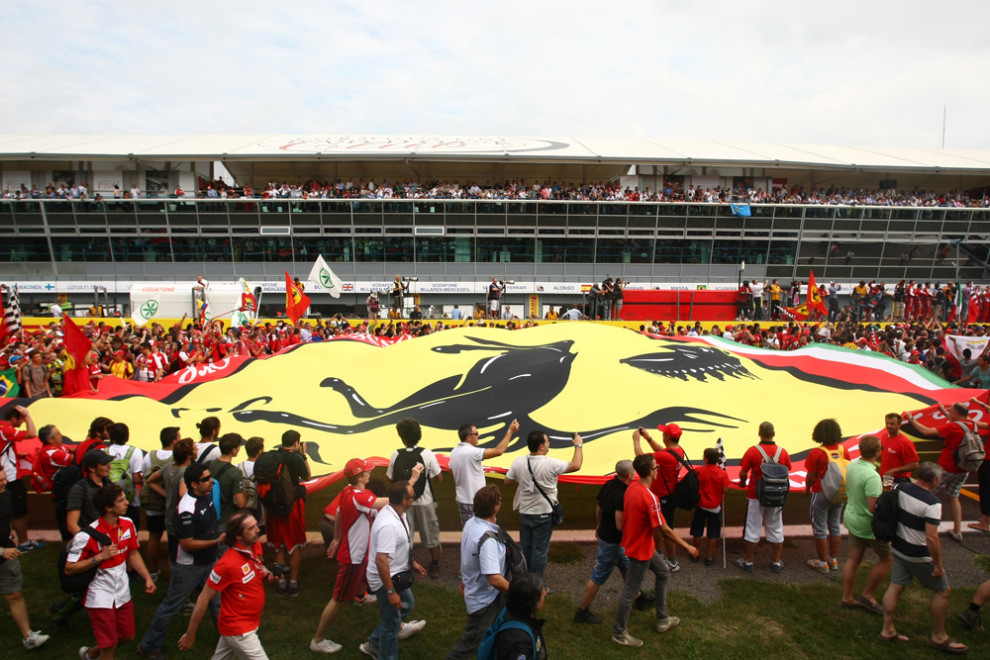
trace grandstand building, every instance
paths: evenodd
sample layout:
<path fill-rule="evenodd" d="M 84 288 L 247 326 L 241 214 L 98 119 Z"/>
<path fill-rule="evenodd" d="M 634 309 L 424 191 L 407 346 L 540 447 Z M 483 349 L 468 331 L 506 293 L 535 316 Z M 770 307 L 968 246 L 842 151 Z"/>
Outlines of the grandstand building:
<path fill-rule="evenodd" d="M 194 279 L 199 272 L 214 280 L 278 281 L 285 271 L 304 278 L 319 253 L 355 292 L 386 285 L 397 273 L 427 282 L 488 281 L 492 276 L 531 282 L 586 283 L 610 275 L 640 286 L 688 285 L 733 286 L 741 279 L 805 280 L 813 268 L 818 281 L 985 280 L 990 249 L 990 213 L 984 193 L 990 188 L 990 150 L 865 148 L 676 140 L 414 136 L 144 136 L 0 135 L 0 280 L 67 290 L 99 281 L 116 293 L 136 282 Z M 85 197 L 48 197 L 48 188 L 77 188 L 85 183 Z M 300 186 L 287 197 L 264 196 L 272 183 Z M 382 186 L 406 192 L 381 199 Z M 330 191 L 308 195 L 315 184 Z"/>

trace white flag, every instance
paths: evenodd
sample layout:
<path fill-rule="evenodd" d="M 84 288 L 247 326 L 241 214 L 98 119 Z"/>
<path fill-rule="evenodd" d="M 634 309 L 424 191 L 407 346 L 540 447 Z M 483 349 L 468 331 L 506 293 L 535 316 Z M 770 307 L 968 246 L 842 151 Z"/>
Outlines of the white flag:
<path fill-rule="evenodd" d="M 339 298 L 342 290 L 342 282 L 338 276 L 332 271 L 321 254 L 317 259 L 307 279 L 307 281 L 321 287 L 334 298 Z"/>

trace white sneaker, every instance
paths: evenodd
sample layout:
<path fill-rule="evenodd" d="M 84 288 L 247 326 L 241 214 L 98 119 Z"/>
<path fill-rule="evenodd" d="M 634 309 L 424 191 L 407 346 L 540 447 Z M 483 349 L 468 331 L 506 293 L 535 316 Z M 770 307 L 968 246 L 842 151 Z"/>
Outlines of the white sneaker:
<path fill-rule="evenodd" d="M 89 660 L 88 652 L 90 647 L 86 646 L 82 646 L 78 651 L 78 655 L 81 660 Z"/>
<path fill-rule="evenodd" d="M 425 628 L 426 622 L 425 620 L 414 620 L 410 621 L 404 622 L 398 634 L 398 638 L 400 641 L 408 638 L 419 632 Z"/>
<path fill-rule="evenodd" d="M 359 604 L 372 604 L 377 602 L 377 597 L 374 593 L 367 592 L 362 596 L 356 596 L 354 600 Z"/>
<path fill-rule="evenodd" d="M 311 640 L 309 647 L 311 651 L 319 653 L 330 654 L 338 652 L 342 647 L 340 644 L 336 643 L 326 637 L 325 639 L 320 642 L 316 642 L 315 640 Z"/>
<path fill-rule="evenodd" d="M 359 646 L 359 651 L 364 654 L 369 656 L 377 660 L 378 656 L 378 650 L 370 645 L 370 643 L 366 641 L 367 642 L 362 642 Z"/>
<path fill-rule="evenodd" d="M 636 648 L 643 646 L 643 640 L 633 637 L 626 630 L 620 635 L 613 634 L 611 638 L 613 642 L 622 646 Z"/>
<path fill-rule="evenodd" d="M 27 649 L 34 649 L 40 647 L 50 639 L 50 635 L 45 635 L 36 631 L 29 631 L 29 635 L 23 639 L 23 646 Z"/>

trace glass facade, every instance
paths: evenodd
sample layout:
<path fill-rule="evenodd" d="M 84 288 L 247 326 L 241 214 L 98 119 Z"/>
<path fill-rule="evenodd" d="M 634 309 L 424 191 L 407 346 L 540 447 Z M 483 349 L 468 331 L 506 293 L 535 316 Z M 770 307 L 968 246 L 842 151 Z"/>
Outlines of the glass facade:
<path fill-rule="evenodd" d="M 0 201 L 0 259 L 12 262 L 108 263 L 256 263 L 311 262 L 320 253 L 330 262 L 360 264 L 403 262 L 434 265 L 488 263 L 540 265 L 617 264 L 616 270 L 647 274 L 664 265 L 733 267 L 745 263 L 764 268 L 768 277 L 804 277 L 813 268 L 818 279 L 946 280 L 951 278 L 984 279 L 990 247 L 990 209 L 784 205 L 753 205 L 750 217 L 735 217 L 727 204 L 437 200 L 181 200 L 97 201 L 48 200 Z"/>

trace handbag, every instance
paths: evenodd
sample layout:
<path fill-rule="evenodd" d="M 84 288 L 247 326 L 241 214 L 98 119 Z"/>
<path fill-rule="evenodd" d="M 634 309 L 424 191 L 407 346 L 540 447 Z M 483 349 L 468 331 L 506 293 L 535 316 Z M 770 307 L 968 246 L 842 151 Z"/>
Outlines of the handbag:
<path fill-rule="evenodd" d="M 554 526 L 558 526 L 564 523 L 564 514 L 561 506 L 558 502 L 550 500 L 550 499 L 539 485 L 532 470 L 531 461 L 527 458 L 527 464 L 533 483 L 533 484 L 543 497 L 551 506 L 552 521 Z"/>
<path fill-rule="evenodd" d="M 393 588 L 396 592 L 403 591 L 411 588 L 415 581 L 415 576 L 412 570 L 406 569 L 391 576 Z"/>

